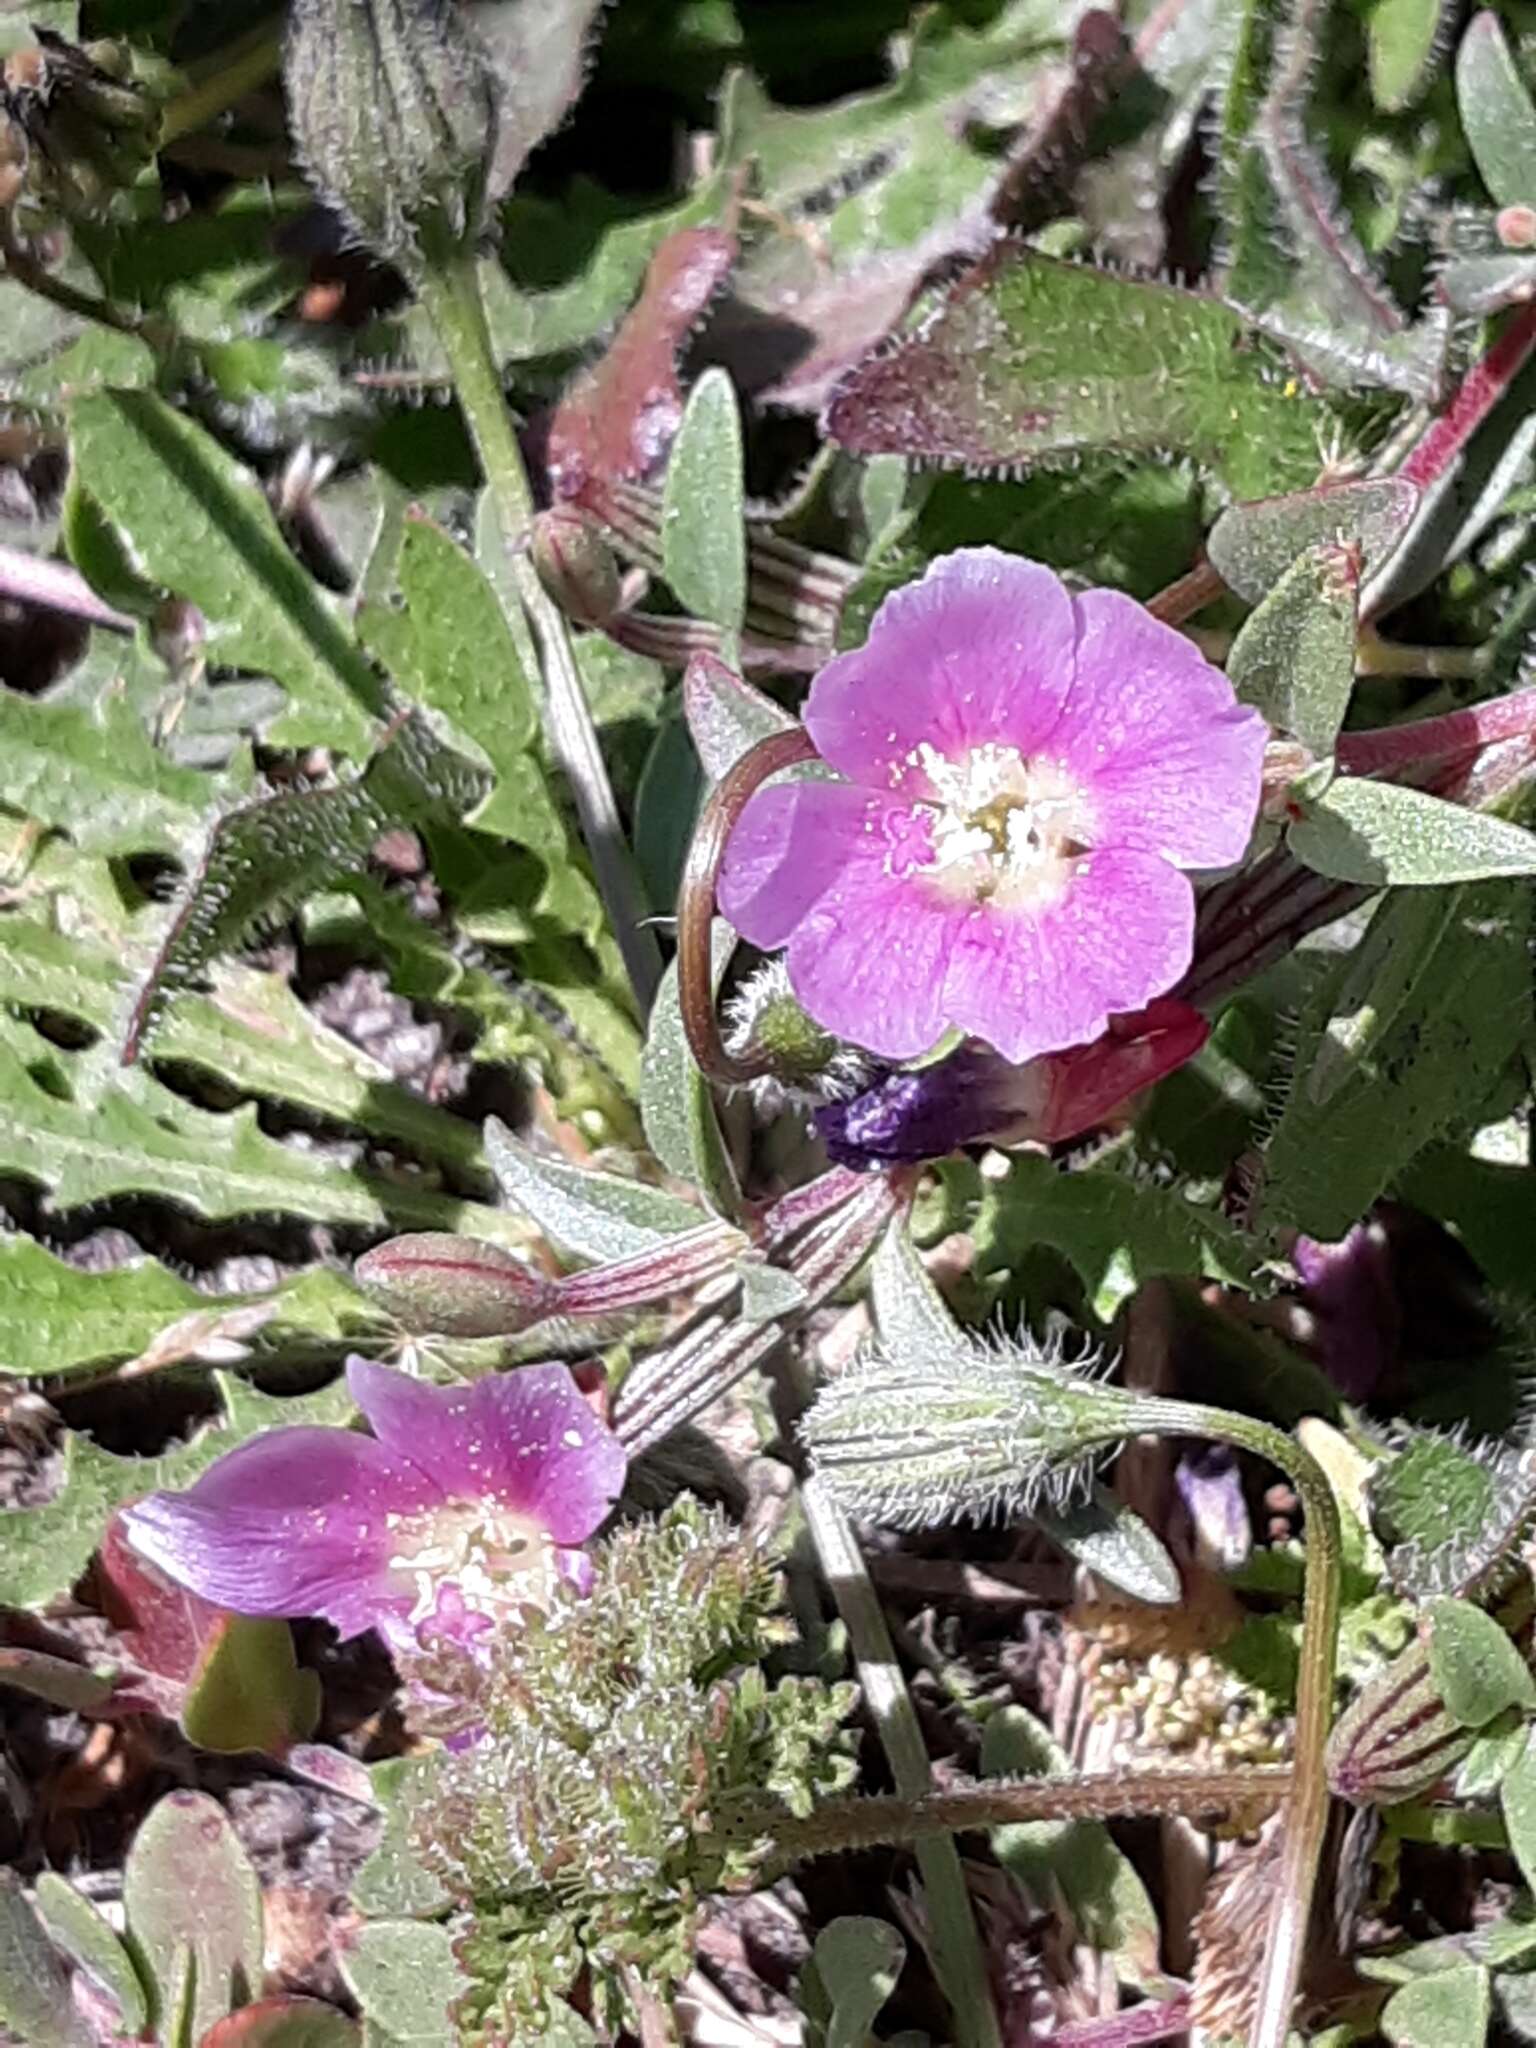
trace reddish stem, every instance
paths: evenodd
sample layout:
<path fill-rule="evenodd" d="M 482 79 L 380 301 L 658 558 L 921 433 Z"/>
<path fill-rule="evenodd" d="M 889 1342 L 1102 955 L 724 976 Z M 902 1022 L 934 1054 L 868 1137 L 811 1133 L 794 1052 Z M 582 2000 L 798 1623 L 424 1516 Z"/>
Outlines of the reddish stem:
<path fill-rule="evenodd" d="M 1536 687 L 1527 689 L 1428 719 L 1390 727 L 1339 735 L 1335 754 L 1340 771 L 1353 775 L 1389 775 L 1410 765 L 1438 761 L 1454 755 L 1475 753 L 1504 740 L 1536 734 Z"/>
<path fill-rule="evenodd" d="M 1140 2048 L 1140 2044 L 1162 2041 L 1187 2032 L 1191 2025 L 1191 2000 L 1186 1993 L 1172 1999 L 1147 2002 L 1108 2017 L 1067 2025 L 1051 2036 L 1055 2048 Z"/>
<path fill-rule="evenodd" d="M 1440 479 L 1506 391 L 1536 345 L 1536 304 L 1519 309 L 1496 341 L 1466 375 L 1449 407 L 1429 428 L 1402 465 L 1399 474 L 1422 489 Z"/>

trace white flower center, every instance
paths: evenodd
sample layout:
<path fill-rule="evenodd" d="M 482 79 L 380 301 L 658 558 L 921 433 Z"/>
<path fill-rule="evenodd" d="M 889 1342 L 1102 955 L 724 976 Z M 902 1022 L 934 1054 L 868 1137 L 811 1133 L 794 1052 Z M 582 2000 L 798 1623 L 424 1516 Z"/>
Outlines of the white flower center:
<path fill-rule="evenodd" d="M 546 1531 L 534 1521 L 483 1500 L 449 1502 L 420 1514 L 392 1518 L 398 1549 L 390 1560 L 391 1567 L 412 1577 L 418 1593 L 410 1617 L 413 1624 L 433 1614 L 443 1585 L 456 1586 L 468 1607 L 491 1616 L 522 1607 L 546 1608 L 559 1570 L 555 1549 Z"/>
<path fill-rule="evenodd" d="M 1058 762 L 1024 757 L 1017 749 L 988 742 L 952 761 L 925 742 L 916 749 L 911 764 L 922 769 L 940 802 L 927 806 L 935 856 L 925 870 L 949 893 L 970 895 L 1006 908 L 1046 903 L 1063 892 L 1077 863 L 1091 847 L 1092 811 L 1080 786 Z"/>

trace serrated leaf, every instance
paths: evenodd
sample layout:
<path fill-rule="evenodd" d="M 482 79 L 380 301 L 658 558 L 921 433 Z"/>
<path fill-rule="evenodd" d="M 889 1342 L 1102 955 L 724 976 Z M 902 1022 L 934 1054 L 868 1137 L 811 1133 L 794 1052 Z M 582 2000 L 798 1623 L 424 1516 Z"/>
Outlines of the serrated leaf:
<path fill-rule="evenodd" d="M 1409 529 L 1421 500 L 1416 487 L 1403 478 L 1391 477 L 1333 485 L 1229 506 L 1220 514 L 1208 538 L 1208 550 L 1213 566 L 1236 593 L 1253 604 L 1265 599 L 1301 555 L 1318 546 L 1359 547 L 1362 557 L 1362 581 L 1370 581 L 1384 567 Z"/>
<path fill-rule="evenodd" d="M 741 1197 L 734 1166 L 724 1143 L 711 1092 L 695 1064 L 684 1032 L 677 994 L 677 969 L 674 961 L 665 972 L 652 1009 L 642 1070 L 641 1111 L 647 1140 L 659 1161 L 672 1173 L 694 1185 L 711 1208 L 730 1219 L 735 1213 Z M 711 934 L 713 981 L 717 986 L 734 949 L 736 935 L 718 919 Z"/>
<path fill-rule="evenodd" d="M 348 1986 L 364 2011 L 371 2048 L 457 2048 L 462 2037 L 449 2012 L 469 1985 L 457 1962 L 449 1930 L 436 1924 L 405 1920 L 379 1920 L 365 1923 L 338 1945 L 338 1960 Z"/>
<path fill-rule="evenodd" d="M 1172 1190 L 1137 1181 L 1105 1167 L 1067 1173 L 1040 1156 L 1019 1154 L 1013 1159 L 1007 1179 L 989 1186 L 986 1206 L 976 1228 L 982 1250 L 977 1273 L 997 1269 L 1020 1245 L 1051 1244 L 1069 1259 L 1083 1280 L 1094 1315 L 1108 1322 L 1143 1282 L 1160 1274 L 1193 1274 L 1241 1287 L 1251 1286 L 1258 1255 L 1223 1217 Z"/>
<path fill-rule="evenodd" d="M 1303 390 L 1276 352 L 1227 306 L 1194 293 L 1055 261 L 1006 242 L 960 278 L 934 315 L 917 331 L 860 365 L 841 385 L 827 412 L 831 440 L 859 455 L 892 452 L 980 468 L 1038 465 L 1093 451 L 1188 456 L 1241 497 L 1258 497 L 1313 478 L 1319 465 L 1318 436 L 1327 415 Z"/>
<path fill-rule="evenodd" d="M 191 1961 L 191 2039 L 197 2040 L 236 2005 L 246 2003 L 262 1983 L 263 1917 L 260 1882 L 224 1811 L 209 1795 L 191 1790 L 166 1794 L 146 1816 L 130 1847 L 124 1873 L 124 1900 L 130 1945 L 158 1992 L 155 2011 L 164 2023 L 174 2010 L 171 1989 Z"/>
<path fill-rule="evenodd" d="M 40 700 L 0 690 L 0 804 L 65 834 L 84 852 L 116 855 L 165 852 L 186 860 L 204 828 L 209 810 L 223 792 L 219 783 L 189 768 L 178 767 L 153 747 L 133 710 L 119 697 L 105 691 L 91 707 Z"/>
<path fill-rule="evenodd" d="M 1491 1616 L 1465 1599 L 1443 1598 L 1429 1602 L 1424 1614 L 1429 1630 L 1429 1660 L 1434 1683 L 1450 1715 L 1464 1727 L 1480 1730 L 1509 1708 L 1536 1706 L 1536 1680 L 1505 1629 Z"/>
<path fill-rule="evenodd" d="M 1456 67 L 1457 100 L 1466 139 L 1488 191 L 1500 206 L 1536 204 L 1536 106 L 1515 62 L 1497 15 L 1486 8 L 1475 15 L 1458 48 Z"/>
<path fill-rule="evenodd" d="M 112 1510 L 148 1492 L 185 1488 L 218 1457 L 261 1429 L 288 1423 L 345 1424 L 356 1413 L 343 1383 L 309 1396 L 280 1398 L 263 1395 L 222 1374 L 214 1375 L 226 1411 L 223 1426 L 213 1426 L 158 1457 L 117 1456 L 73 1432 L 64 1438 L 57 1489 L 52 1499 L 40 1506 L 7 1510 L 0 1518 L 0 1605 L 26 1608 L 41 1605 L 69 1589 L 100 1542 Z"/>
<path fill-rule="evenodd" d="M 1383 2037 L 1394 2048 L 1485 2048 L 1491 2014 L 1492 1976 L 1484 1966 L 1468 1963 L 1417 1978 L 1395 1990 L 1382 2012 L 1380 2023 Z"/>
<path fill-rule="evenodd" d="M 1059 1899 L 1076 1933 L 1093 1949 L 1114 1959 L 1120 1981 L 1150 1989 L 1160 1980 L 1158 1915 L 1137 1872 L 1102 1822 L 1070 1820 L 1007 1824 L 988 1831 L 994 1853 L 1034 1907 L 1055 1910 Z M 981 1777 L 1057 1777 L 1070 1775 L 1070 1761 L 1044 1726 L 1023 1708 L 1011 1705 L 989 1716 L 984 1729 L 980 1766 Z"/>
<path fill-rule="evenodd" d="M 395 827 L 462 815 L 481 801 L 489 787 L 490 774 L 443 744 L 418 713 L 399 722 L 360 774 L 338 785 L 264 797 L 218 819 L 209 831 L 200 859 L 143 986 L 130 1024 L 125 1049 L 130 1058 L 168 1004 L 220 954 L 232 948 L 258 918 L 270 918 L 292 908 L 300 899 L 363 869 L 380 836 Z"/>
<path fill-rule="evenodd" d="M 0 2018 L 28 2048 L 91 2048 L 93 2035 L 73 2006 L 67 1970 L 53 1947 L 36 1912 L 23 1895 L 20 1878 L 10 1869 L 0 1869 Z"/>
<path fill-rule="evenodd" d="M 874 2019 L 893 1992 L 907 1949 L 901 1934 L 888 1922 L 858 1915 L 843 1915 L 830 1922 L 817 1936 L 800 1996 L 812 2021 L 812 2037 L 818 2048 L 866 2048 Z"/>
<path fill-rule="evenodd" d="M 288 707 L 269 735 L 275 743 L 299 747 L 322 743 L 360 758 L 368 753 L 385 705 L 384 690 L 342 622 L 339 612 L 290 553 L 256 480 L 194 422 L 148 391 L 112 391 L 79 398 L 69 406 L 70 450 L 82 485 L 122 531 L 135 559 L 147 577 L 198 606 L 207 620 L 210 660 L 273 675 L 290 692 Z"/>
<path fill-rule="evenodd" d="M 495 786 L 466 816 L 466 822 L 558 861 L 570 857 L 564 824 L 549 796 L 542 769 L 529 751 L 538 734 L 539 716 L 499 599 L 471 557 L 440 529 L 418 514 L 407 519 L 395 573 L 401 604 L 369 603 L 358 614 L 358 632 L 407 695 L 440 714 L 477 749 L 494 774 Z"/>
<path fill-rule="evenodd" d="M 1267 1148 L 1255 1221 L 1259 1228 L 1292 1227 L 1329 1242 L 1341 1237 L 1427 1141 L 1480 1107 L 1527 1025 L 1529 979 L 1526 938 L 1531 908 L 1527 892 L 1507 883 L 1487 883 L 1452 891 L 1395 892 L 1378 908 L 1360 945 L 1325 975 L 1302 1013 L 1292 1080 Z"/>
<path fill-rule="evenodd" d="M 1337 777 L 1303 808 L 1303 815 L 1290 826 L 1286 841 L 1292 854 L 1317 873 L 1370 887 L 1437 886 L 1536 873 L 1536 834 L 1490 813 L 1472 810 L 1415 788 L 1358 777 Z"/>
<path fill-rule="evenodd" d="M 711 621 L 728 634 L 739 633 L 745 612 L 747 571 L 741 424 L 734 386 L 725 370 L 715 366 L 705 371 L 690 394 L 668 462 L 663 489 L 662 524 L 663 573 L 676 596 L 695 616 Z"/>
<path fill-rule="evenodd" d="M 149 2009 L 145 1989 L 126 1946 L 96 1906 L 56 1872 L 44 1871 L 38 1875 L 35 1891 L 36 1910 L 55 1943 L 96 1983 L 106 1990 L 119 2010 L 121 2032 L 135 2037 L 147 2026 Z"/>
<path fill-rule="evenodd" d="M 1308 549 L 1291 566 L 1245 622 L 1230 651 L 1226 673 L 1240 699 L 1258 709 L 1275 732 L 1294 737 L 1319 757 L 1330 754 L 1354 687 L 1359 581 L 1357 561 L 1344 550 L 1325 545 Z"/>
<path fill-rule="evenodd" d="M 696 1228 L 702 1217 L 696 1207 L 645 1183 L 590 1169 L 579 1169 L 536 1153 L 495 1118 L 490 1118 L 484 1131 L 487 1157 L 507 1200 L 528 1215 L 549 1240 L 576 1257 L 606 1263 L 655 1249 L 680 1232 Z"/>
<path fill-rule="evenodd" d="M 1367 24 L 1367 59 L 1372 95 L 1377 106 L 1387 112 L 1398 112 L 1419 97 L 1427 83 L 1450 11 L 1448 0 L 1375 0 Z"/>

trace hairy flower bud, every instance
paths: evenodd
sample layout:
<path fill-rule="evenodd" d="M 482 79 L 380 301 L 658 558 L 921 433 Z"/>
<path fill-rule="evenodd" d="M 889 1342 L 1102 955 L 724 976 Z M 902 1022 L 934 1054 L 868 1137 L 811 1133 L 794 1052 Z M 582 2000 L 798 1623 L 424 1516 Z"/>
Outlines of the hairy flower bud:
<path fill-rule="evenodd" d="M 462 1338 L 479 1338 L 513 1334 L 552 1312 L 555 1289 L 551 1282 L 513 1254 L 493 1244 L 449 1233 L 413 1233 L 390 1241 L 361 1256 L 354 1269 L 360 1285 L 409 1329 Z"/>
<path fill-rule="evenodd" d="M 531 557 L 542 584 L 563 613 L 579 625 L 603 627 L 620 608 L 622 577 L 614 550 L 590 520 L 574 509 L 558 506 L 538 514 L 531 526 Z"/>
<path fill-rule="evenodd" d="M 868 1085 L 874 1074 L 871 1061 L 813 1021 L 793 994 L 782 957 L 766 963 L 745 981 L 730 1001 L 726 1045 L 733 1056 L 744 1059 L 763 1058 L 772 1061 L 772 1073 L 761 1086 L 771 1099 L 761 1105 L 771 1112 L 784 1099 L 804 1100 L 816 1106 L 842 1102 Z"/>
<path fill-rule="evenodd" d="M 1476 1731 L 1456 1721 L 1447 1708 L 1433 1677 L 1428 1641 L 1420 1635 L 1363 1688 L 1336 1723 L 1328 1746 L 1327 1767 L 1331 1790 L 1356 1804 L 1392 1805 L 1425 1792 L 1454 1767 L 1472 1747 Z"/>
<path fill-rule="evenodd" d="M 314 189 L 372 250 L 411 273 L 426 253 L 472 242 L 483 224 L 489 174 L 498 134 L 499 91 L 484 46 L 454 0 L 295 0 L 287 39 L 285 73 L 292 132 Z"/>

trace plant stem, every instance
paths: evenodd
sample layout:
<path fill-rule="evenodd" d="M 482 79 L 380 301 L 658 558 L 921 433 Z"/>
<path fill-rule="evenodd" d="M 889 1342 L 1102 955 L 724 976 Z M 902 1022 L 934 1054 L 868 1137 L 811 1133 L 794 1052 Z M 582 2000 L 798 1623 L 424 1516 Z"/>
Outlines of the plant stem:
<path fill-rule="evenodd" d="M 808 1528 L 849 1637 L 867 1706 L 886 1752 L 899 1794 L 894 1801 L 830 1802 L 802 1826 L 812 1826 L 828 1811 L 877 1805 L 906 1814 L 933 1797 L 930 1766 L 919 1722 L 896 1657 L 880 1603 L 850 1523 L 814 1476 L 802 1484 L 801 1497 Z M 1000 2032 L 989 1991 L 985 1964 L 957 1851 L 949 1833 L 921 1830 L 908 1837 L 912 1842 L 927 1895 L 935 1973 L 953 2008 L 956 2048 L 1001 2048 Z M 1053 1781 L 1046 1788 L 1060 1797 L 1064 1786 Z"/>
<path fill-rule="evenodd" d="M 534 503 L 491 342 L 473 251 L 455 250 L 429 260 L 416 288 L 449 362 L 459 403 L 474 440 L 518 596 L 538 642 L 546 686 L 546 717 L 550 746 L 572 793 L 602 899 L 643 1016 L 649 1009 L 661 971 L 659 950 L 649 925 L 565 621 L 540 584 L 526 547 Z"/>
<path fill-rule="evenodd" d="M 220 56 L 216 67 L 181 94 L 165 103 L 161 113 L 158 146 L 163 149 L 184 136 L 195 131 L 277 73 L 281 64 L 282 37 L 264 29 L 238 42 Z"/>
<path fill-rule="evenodd" d="M 1276 1900 L 1264 1953 L 1249 2048 L 1284 2048 L 1301 1967 L 1329 1801 L 1325 1748 L 1331 1724 L 1341 1598 L 1342 1538 L 1337 1504 L 1323 1468 L 1294 1438 L 1258 1420 L 1192 1403 L 1149 1397 L 1139 1403 L 1131 1426 L 1164 1434 L 1188 1434 L 1224 1441 L 1268 1460 L 1285 1473 L 1295 1487 L 1305 1514 L 1306 1572 L 1295 1717 L 1291 1791 L 1286 1805 Z"/>
<path fill-rule="evenodd" d="M 983 1830 L 1022 1822 L 1106 1819 L 1125 1816 L 1258 1816 L 1281 1802 L 1293 1785 L 1289 1765 L 1267 1765 L 1218 1770 L 1111 1771 L 1074 1777 L 1001 1780 L 913 1797 L 867 1795 L 828 1801 L 804 1819 L 779 1826 L 774 1839 L 779 1852 L 794 1860 L 885 1845 L 915 1845 L 932 1836 Z"/>

